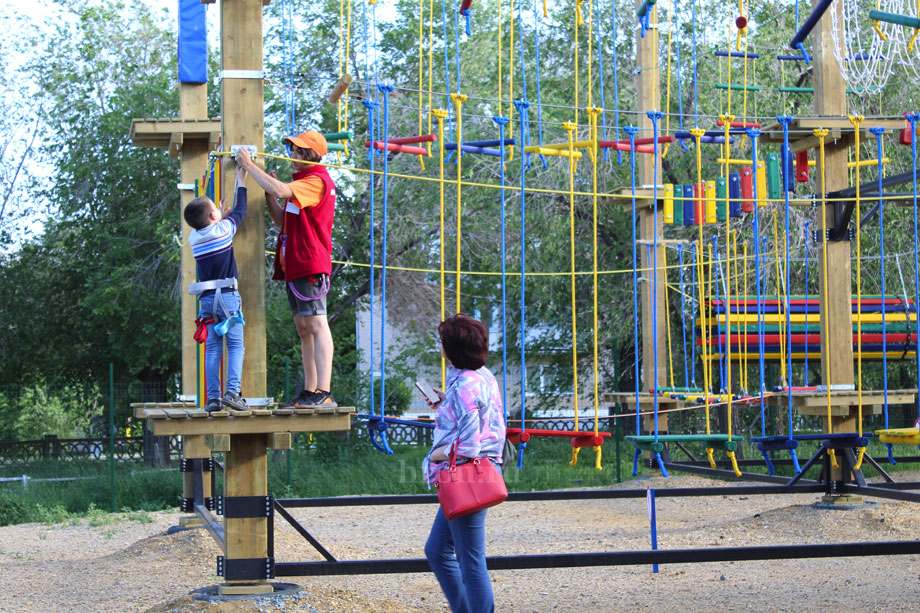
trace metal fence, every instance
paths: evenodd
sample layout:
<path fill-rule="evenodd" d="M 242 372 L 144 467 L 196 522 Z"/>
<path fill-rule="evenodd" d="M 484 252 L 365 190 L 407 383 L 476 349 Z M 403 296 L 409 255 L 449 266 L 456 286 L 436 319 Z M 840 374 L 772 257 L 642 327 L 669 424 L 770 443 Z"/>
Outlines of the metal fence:
<path fill-rule="evenodd" d="M 55 460 L 86 459 L 108 459 L 111 442 L 109 437 L 63 439 L 53 435 L 48 435 L 42 439 L 18 441 L 0 441 L 0 465 L 48 459 Z M 114 437 L 114 458 L 118 460 L 135 460 L 143 458 L 144 448 L 144 437 Z M 180 436 L 170 436 L 168 442 L 170 457 L 181 457 L 182 448 Z"/>

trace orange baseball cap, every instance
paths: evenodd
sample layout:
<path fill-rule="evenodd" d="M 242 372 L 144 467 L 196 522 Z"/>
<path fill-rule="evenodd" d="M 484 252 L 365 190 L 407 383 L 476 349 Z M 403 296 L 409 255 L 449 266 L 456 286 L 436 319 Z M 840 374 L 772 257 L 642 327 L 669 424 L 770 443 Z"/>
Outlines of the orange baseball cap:
<path fill-rule="evenodd" d="M 321 156 L 325 155 L 328 150 L 327 142 L 324 136 L 318 132 L 310 130 L 303 133 L 295 137 L 287 137 L 283 140 L 302 148 L 309 148 L 313 150 Z"/>

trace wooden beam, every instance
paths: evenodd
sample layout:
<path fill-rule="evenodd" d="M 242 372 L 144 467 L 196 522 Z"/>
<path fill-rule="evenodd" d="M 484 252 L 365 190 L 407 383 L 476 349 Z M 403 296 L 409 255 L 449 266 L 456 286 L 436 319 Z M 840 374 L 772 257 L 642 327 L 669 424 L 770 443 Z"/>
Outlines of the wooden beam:
<path fill-rule="evenodd" d="M 267 462 L 266 439 L 265 435 L 249 434 L 233 434 L 231 438 L 231 449 L 226 454 L 225 477 L 225 495 L 228 497 L 267 496 Z M 251 559 L 266 558 L 268 554 L 267 518 L 240 518 L 226 517 L 224 526 L 226 559 Z M 241 584 L 270 586 L 266 580 L 242 581 L 224 585 L 229 586 Z M 220 587 L 218 591 L 222 594 L 229 593 Z"/>
<path fill-rule="evenodd" d="M 242 307 L 246 317 L 244 332 L 245 353 L 242 380 L 242 394 L 249 397 L 266 397 L 266 316 L 264 283 L 265 261 L 265 204 L 264 191 L 248 178 L 248 212 L 234 240 Z M 220 4 L 221 26 L 221 55 L 223 71 L 263 71 L 263 52 L 262 3 L 258 0 L 223 0 Z M 223 149 L 228 150 L 233 145 L 253 145 L 260 151 L 264 149 L 263 82 L 262 78 L 221 78 L 221 85 Z M 235 163 L 228 159 L 223 166 L 223 182 L 228 202 L 233 196 Z"/>
<path fill-rule="evenodd" d="M 651 389 L 665 384 L 668 370 L 665 288 L 667 283 L 664 265 L 665 248 L 660 244 L 656 250 L 657 270 L 644 274 L 649 282 L 641 284 L 640 304 L 642 335 L 642 389 Z M 652 123 L 645 111 L 660 110 L 660 64 L 658 50 L 659 39 L 657 27 L 651 27 L 642 37 L 637 29 L 637 64 L 641 69 L 637 76 L 637 99 L 640 133 L 640 137 L 653 137 Z M 655 235 L 663 236 L 664 214 L 653 215 L 655 210 L 650 206 L 639 210 L 639 225 L 636 235 L 641 239 L 651 241 Z M 638 180 L 641 185 L 654 185 L 656 176 L 660 181 L 661 175 L 660 158 L 644 154 L 637 163 Z M 655 300 L 657 315 L 657 335 L 653 335 L 652 325 L 654 280 L 657 276 L 657 290 Z M 641 267 L 645 270 L 651 269 L 652 261 L 648 249 L 640 248 Z M 658 24 L 657 4 L 647 8 L 649 23 Z M 658 346 L 658 382 L 654 382 L 654 346 Z M 668 428 L 667 415 L 660 415 L 659 428 L 665 432 Z M 654 426 L 654 416 L 645 416 L 643 420 L 646 429 Z M 638 0 L 635 4 L 637 10 L 645 4 L 643 0 Z"/>
<path fill-rule="evenodd" d="M 149 422 L 154 434 L 158 436 L 176 435 L 257 433 L 264 434 L 279 432 L 299 432 L 344 431 L 350 429 L 350 414 L 324 414 L 256 417 L 233 417 L 205 419 L 151 419 Z"/>

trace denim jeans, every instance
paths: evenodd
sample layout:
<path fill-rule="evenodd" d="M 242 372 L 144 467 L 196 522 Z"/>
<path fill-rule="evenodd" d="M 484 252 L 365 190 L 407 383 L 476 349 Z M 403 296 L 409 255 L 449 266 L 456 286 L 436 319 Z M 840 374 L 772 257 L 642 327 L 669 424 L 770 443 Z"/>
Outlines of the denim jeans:
<path fill-rule="evenodd" d="M 425 547 L 425 555 L 447 599 L 453 613 L 485 613 L 494 611 L 494 601 L 492 588 L 486 565 L 485 552 L 485 520 L 487 509 L 448 521 L 444 515 L 443 510 L 439 508 Z"/>
<path fill-rule="evenodd" d="M 244 349 L 243 341 L 244 337 L 243 326 L 234 324 L 224 336 L 218 336 L 214 329 L 215 325 L 226 319 L 227 315 L 219 305 L 214 310 L 215 294 L 200 298 L 199 317 L 208 318 L 213 317 L 215 321 L 208 326 L 208 335 L 206 343 L 205 359 L 207 399 L 221 398 L 220 379 L 220 366 L 225 338 L 227 346 L 227 370 L 226 391 L 240 392 Z M 239 292 L 232 290 L 221 290 L 221 297 L 230 315 L 234 315 L 241 310 L 241 298 Z"/>

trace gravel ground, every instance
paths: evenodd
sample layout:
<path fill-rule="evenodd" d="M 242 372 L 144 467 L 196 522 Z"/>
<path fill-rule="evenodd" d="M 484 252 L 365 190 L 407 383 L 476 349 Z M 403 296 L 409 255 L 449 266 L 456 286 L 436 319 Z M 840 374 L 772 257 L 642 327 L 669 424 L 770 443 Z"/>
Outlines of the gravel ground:
<path fill-rule="evenodd" d="M 105 525 L 89 525 L 89 520 L 54 525 L 34 524 L 0 527 L 0 611 L 184 612 L 327 611 L 361 612 L 446 611 L 447 606 L 431 574 L 285 578 L 303 588 L 291 599 L 264 597 L 237 601 L 193 600 L 189 592 L 219 583 L 214 573 L 217 547 L 203 529 L 166 533 L 182 516 L 162 511 L 144 517 L 121 515 Z M 504 571 L 492 572 L 497 611 L 660 611 L 711 607 L 725 610 L 816 611 L 920 610 L 917 603 L 920 556 L 663 565 L 657 575 L 648 566 Z M 657 499 L 658 543 L 660 549 L 786 544 L 910 540 L 917 539 L 916 505 L 880 499 L 848 510 L 816 508 L 817 494 Z M 640 550 L 650 549 L 646 501 L 642 499 L 625 500 L 505 503 L 489 511 L 487 527 L 489 555 Z M 295 509 L 294 515 L 339 559 L 420 557 L 435 509 L 432 505 Z M 275 546 L 277 561 L 319 560 L 320 556 L 287 524 L 277 517 Z M 698 487 L 715 483 L 695 477 L 645 478 L 611 488 Z M 899 481 L 920 480 L 920 473 L 897 473 Z"/>

